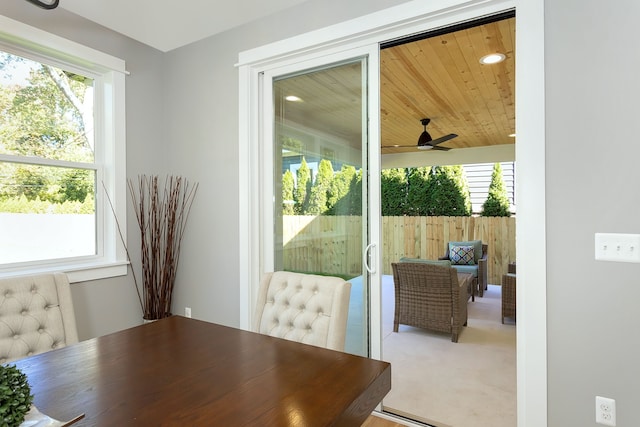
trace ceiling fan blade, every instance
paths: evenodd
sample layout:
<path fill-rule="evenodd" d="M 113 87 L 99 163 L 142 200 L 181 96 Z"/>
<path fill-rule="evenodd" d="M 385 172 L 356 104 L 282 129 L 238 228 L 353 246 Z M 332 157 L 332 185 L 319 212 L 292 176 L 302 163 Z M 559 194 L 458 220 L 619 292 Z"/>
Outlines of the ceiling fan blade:
<path fill-rule="evenodd" d="M 455 134 L 449 134 L 433 140 L 429 142 L 429 146 L 430 145 L 434 146 L 452 139 L 457 137 L 459 135 Z"/>
<path fill-rule="evenodd" d="M 381 146 L 382 149 L 389 148 L 416 148 L 416 145 L 414 144 L 412 145 L 393 145 Z"/>
<path fill-rule="evenodd" d="M 422 146 L 423 151 L 426 147 L 427 148 L 439 151 L 449 151 L 451 148 L 436 146 L 439 144 L 447 141 L 457 137 L 457 134 L 449 134 L 430 141 Z M 389 145 L 387 146 L 381 146 L 382 149 L 399 148 L 411 148 L 422 149 L 417 145 Z"/>
<path fill-rule="evenodd" d="M 446 147 L 433 146 L 431 150 L 440 151 L 448 151 L 451 149 Z"/>
<path fill-rule="evenodd" d="M 26 0 L 33 4 L 44 9 L 50 9 L 48 10 L 55 9 L 59 4 L 59 0 Z"/>

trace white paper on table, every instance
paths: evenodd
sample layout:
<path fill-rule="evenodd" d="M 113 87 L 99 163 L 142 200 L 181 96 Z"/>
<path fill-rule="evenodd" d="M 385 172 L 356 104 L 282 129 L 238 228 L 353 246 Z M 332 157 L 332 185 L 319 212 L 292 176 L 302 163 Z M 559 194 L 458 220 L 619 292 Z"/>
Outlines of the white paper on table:
<path fill-rule="evenodd" d="M 21 423 L 20 427 L 65 427 L 70 425 L 83 418 L 85 414 L 81 414 L 81 415 L 69 421 L 59 421 L 52 418 L 42 413 L 32 404 L 29 412 L 25 416 L 25 420 Z"/>

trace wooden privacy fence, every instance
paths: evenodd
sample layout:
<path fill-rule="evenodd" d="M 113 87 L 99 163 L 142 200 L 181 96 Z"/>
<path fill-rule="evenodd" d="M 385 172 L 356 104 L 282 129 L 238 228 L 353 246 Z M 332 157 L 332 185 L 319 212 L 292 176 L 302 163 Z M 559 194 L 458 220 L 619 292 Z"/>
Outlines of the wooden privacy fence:
<path fill-rule="evenodd" d="M 435 259 L 444 255 L 447 242 L 452 241 L 481 240 L 488 245 L 488 267 L 489 283 L 496 284 L 501 283 L 502 274 L 506 273 L 508 263 L 516 261 L 515 244 L 515 217 L 421 217 L 399 216 L 382 218 L 382 274 L 392 274 L 391 264 L 404 256 L 414 258 Z M 312 272 L 319 272 L 344 276 L 359 276 L 362 272 L 363 241 L 361 229 L 361 216 L 284 216 L 283 221 L 283 267 L 288 270 Z"/>

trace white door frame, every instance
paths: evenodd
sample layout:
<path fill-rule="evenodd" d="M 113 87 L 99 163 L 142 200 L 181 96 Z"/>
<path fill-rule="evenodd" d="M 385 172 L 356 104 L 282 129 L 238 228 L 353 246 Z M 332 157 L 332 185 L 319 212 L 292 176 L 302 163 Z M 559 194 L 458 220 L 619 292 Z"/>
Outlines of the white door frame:
<path fill-rule="evenodd" d="M 544 0 L 433 0 L 429 2 L 415 0 L 339 24 L 240 53 L 239 58 L 239 177 L 240 199 L 239 205 L 240 237 L 240 326 L 249 330 L 254 290 L 259 280 L 263 263 L 259 249 L 260 224 L 258 212 L 261 206 L 258 189 L 264 172 L 259 161 L 260 137 L 261 133 L 259 87 L 261 73 L 270 68 L 296 62 L 305 56 L 313 54 L 326 55 L 394 39 L 509 9 L 516 8 L 516 43 L 518 55 L 516 63 L 516 105 L 517 141 L 516 147 L 518 208 L 516 221 L 517 233 L 518 275 L 517 372 L 518 427 L 547 427 L 546 266 L 545 187 Z"/>

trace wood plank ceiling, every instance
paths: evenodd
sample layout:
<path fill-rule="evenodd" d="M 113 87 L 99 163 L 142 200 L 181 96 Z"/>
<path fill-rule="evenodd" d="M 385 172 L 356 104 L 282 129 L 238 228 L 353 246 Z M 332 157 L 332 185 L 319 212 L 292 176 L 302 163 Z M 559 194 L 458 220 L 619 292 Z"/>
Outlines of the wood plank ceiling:
<path fill-rule="evenodd" d="M 432 119 L 427 129 L 434 139 L 454 132 L 458 137 L 442 144 L 443 147 L 454 148 L 478 147 L 502 144 L 513 144 L 516 140 L 508 135 L 515 134 L 515 17 L 388 48 L 381 50 L 381 143 L 382 147 L 398 145 L 410 147 L 384 148 L 382 154 L 414 151 L 419 136 L 423 129 L 420 121 L 423 117 Z M 480 64 L 480 58 L 491 53 L 502 53 L 507 57 L 503 62 L 491 65 Z"/>
<path fill-rule="evenodd" d="M 515 133 L 515 17 L 500 20 L 381 49 L 380 101 L 381 105 L 381 154 L 413 152 L 423 128 L 420 119 L 431 118 L 427 129 L 434 139 L 450 133 L 460 135 L 455 139 L 442 143 L 441 147 L 456 148 L 478 147 L 515 143 L 515 138 L 510 136 Z M 276 114 L 282 121 L 313 129 L 321 129 L 358 148 L 361 142 L 360 113 L 361 91 L 360 62 L 309 72 L 281 79 L 275 86 Z M 503 53 L 507 58 L 498 64 L 486 65 L 480 63 L 480 58 L 491 53 Z M 294 94 L 305 100 L 294 108 L 287 107 L 283 97 Z"/>

